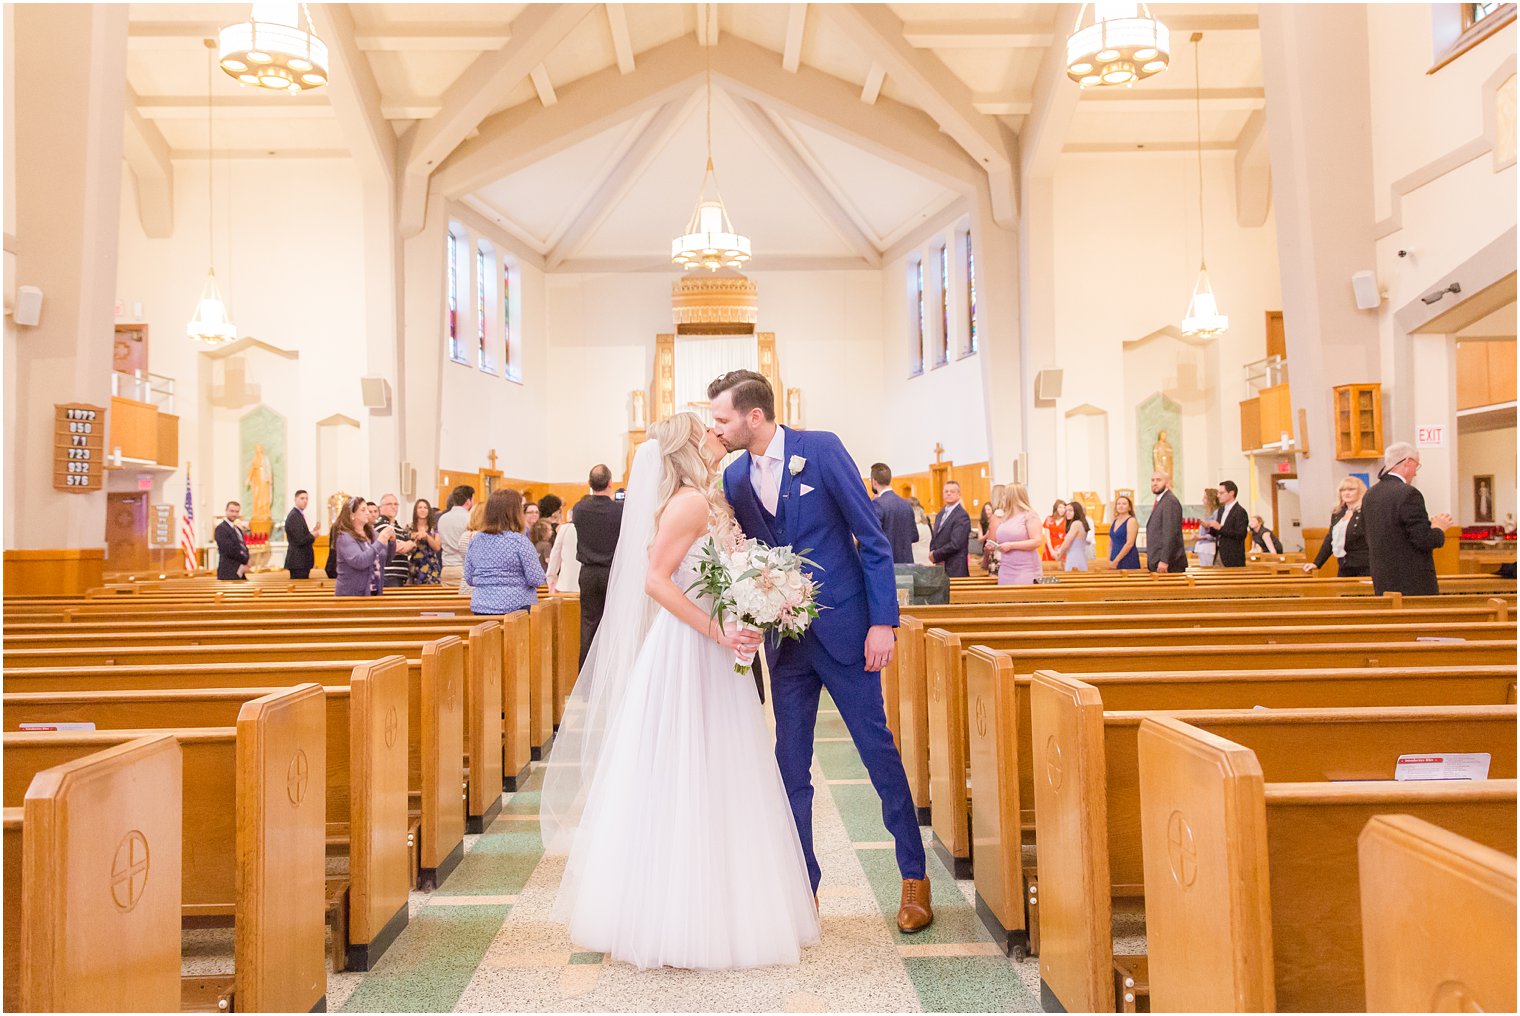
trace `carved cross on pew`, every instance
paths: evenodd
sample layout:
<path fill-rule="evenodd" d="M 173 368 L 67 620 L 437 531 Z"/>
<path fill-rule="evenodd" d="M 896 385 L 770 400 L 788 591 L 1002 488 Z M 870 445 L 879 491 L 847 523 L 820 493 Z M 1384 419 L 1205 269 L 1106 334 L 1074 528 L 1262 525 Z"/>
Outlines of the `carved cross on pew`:
<path fill-rule="evenodd" d="M 935 461 L 936 465 L 942 464 L 943 460 L 942 456 L 945 449 L 943 447 L 941 443 L 937 442 L 933 450 L 934 450 L 936 456 Z"/>
<path fill-rule="evenodd" d="M 498 456 L 493 447 L 488 455 L 489 467 L 491 471 L 495 471 Z"/>

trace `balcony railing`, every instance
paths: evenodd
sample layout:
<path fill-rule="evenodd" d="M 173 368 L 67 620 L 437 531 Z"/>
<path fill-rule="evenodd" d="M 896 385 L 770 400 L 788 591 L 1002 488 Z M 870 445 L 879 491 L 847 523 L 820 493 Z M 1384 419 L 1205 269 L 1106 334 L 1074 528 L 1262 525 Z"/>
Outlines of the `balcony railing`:
<path fill-rule="evenodd" d="M 131 374 L 112 372 L 112 396 L 119 397 L 153 405 L 163 413 L 174 414 L 175 396 L 175 382 L 173 378 L 144 371 L 137 371 Z"/>

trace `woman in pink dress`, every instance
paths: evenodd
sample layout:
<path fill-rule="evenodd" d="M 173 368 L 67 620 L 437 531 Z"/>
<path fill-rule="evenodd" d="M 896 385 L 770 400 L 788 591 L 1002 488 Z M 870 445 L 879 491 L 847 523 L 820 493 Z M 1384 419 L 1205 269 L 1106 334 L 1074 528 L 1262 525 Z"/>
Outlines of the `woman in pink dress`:
<path fill-rule="evenodd" d="M 1033 584 L 1042 572 L 1040 550 L 1045 544 L 1045 533 L 1041 519 L 1032 508 L 1025 485 L 1013 482 L 1005 487 L 1001 498 L 1002 504 L 993 504 L 994 512 L 1001 510 L 1003 517 L 995 533 L 998 548 L 1002 555 L 998 573 L 998 584 L 1003 585 Z"/>

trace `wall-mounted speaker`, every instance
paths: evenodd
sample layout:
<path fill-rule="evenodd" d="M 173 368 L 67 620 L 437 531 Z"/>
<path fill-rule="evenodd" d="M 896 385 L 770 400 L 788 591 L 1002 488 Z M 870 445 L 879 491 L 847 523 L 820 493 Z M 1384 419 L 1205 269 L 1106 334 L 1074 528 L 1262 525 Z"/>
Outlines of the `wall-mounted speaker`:
<path fill-rule="evenodd" d="M 402 496 L 408 499 L 416 497 L 416 469 L 410 462 L 402 462 L 400 469 Z"/>
<path fill-rule="evenodd" d="M 1370 271 L 1361 271 L 1352 275 L 1351 280 L 1356 305 L 1359 309 L 1366 310 L 1376 309 L 1380 305 L 1382 298 L 1374 272 Z"/>
<path fill-rule="evenodd" d="M 1059 399 L 1062 393 L 1063 373 L 1062 369 L 1046 369 L 1038 372 L 1036 379 L 1036 399 L 1040 401 L 1053 401 Z"/>
<path fill-rule="evenodd" d="M 35 326 L 39 324 L 43 295 L 39 287 L 31 286 L 20 286 L 17 290 L 12 315 L 14 322 L 19 326 Z"/>
<path fill-rule="evenodd" d="M 390 387 L 388 382 L 385 378 L 377 376 L 365 376 L 360 378 L 363 404 L 367 409 L 380 411 L 387 410 L 390 405 Z"/>

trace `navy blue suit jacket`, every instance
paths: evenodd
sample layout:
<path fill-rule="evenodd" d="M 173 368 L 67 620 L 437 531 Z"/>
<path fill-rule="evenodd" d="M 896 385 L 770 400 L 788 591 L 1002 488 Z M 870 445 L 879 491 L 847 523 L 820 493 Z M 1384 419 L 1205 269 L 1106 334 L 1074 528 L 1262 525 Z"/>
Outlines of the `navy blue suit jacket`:
<path fill-rule="evenodd" d="M 821 431 L 800 431 L 784 428 L 784 455 L 775 523 L 768 519 L 750 480 L 751 457 L 746 451 L 724 471 L 724 491 L 745 534 L 774 546 L 789 545 L 816 563 L 820 617 L 812 624 L 807 637 L 817 637 L 832 658 L 844 665 L 864 664 L 864 642 L 869 626 L 898 624 L 899 618 L 892 553 L 854 462 L 836 435 Z M 792 464 L 799 456 L 804 462 L 794 476 Z"/>
<path fill-rule="evenodd" d="M 877 516 L 890 545 L 894 564 L 913 564 L 912 544 L 917 542 L 919 538 L 915 516 L 911 504 L 893 491 L 889 489 L 881 492 L 873 502 Z"/>

